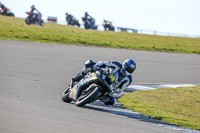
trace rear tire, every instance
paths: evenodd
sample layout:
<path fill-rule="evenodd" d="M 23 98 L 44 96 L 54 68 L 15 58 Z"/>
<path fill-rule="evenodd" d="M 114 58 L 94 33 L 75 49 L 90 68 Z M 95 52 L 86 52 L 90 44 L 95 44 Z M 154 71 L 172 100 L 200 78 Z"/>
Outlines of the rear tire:
<path fill-rule="evenodd" d="M 44 21 L 42 20 L 41 19 L 40 26 L 44 26 Z"/>
<path fill-rule="evenodd" d="M 95 87 L 91 89 L 93 89 L 93 91 L 89 91 L 89 94 L 85 94 L 87 95 L 85 97 L 81 95 L 77 100 L 75 104 L 77 105 L 75 106 L 81 107 L 88 103 L 92 102 L 92 101 L 96 100 L 101 93 L 100 89 L 98 88 L 100 87 L 94 86 L 96 87 L 92 86 L 93 87 Z"/>
<path fill-rule="evenodd" d="M 16 17 L 15 16 L 12 12 L 11 15 L 12 17 Z"/>
<path fill-rule="evenodd" d="M 6 15 L 8 16 L 15 17 L 15 15 L 11 12 L 10 12 Z"/>
<path fill-rule="evenodd" d="M 79 21 L 78 23 L 77 21 L 77 26 L 80 27 Z"/>

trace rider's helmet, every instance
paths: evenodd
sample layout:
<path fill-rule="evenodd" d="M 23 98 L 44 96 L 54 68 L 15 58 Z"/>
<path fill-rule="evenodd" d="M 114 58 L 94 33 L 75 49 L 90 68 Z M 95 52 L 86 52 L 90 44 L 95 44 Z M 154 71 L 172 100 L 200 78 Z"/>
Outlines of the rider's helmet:
<path fill-rule="evenodd" d="M 35 8 L 34 4 L 33 6 L 32 4 L 31 9 Z"/>
<path fill-rule="evenodd" d="M 85 66 L 88 67 L 94 66 L 96 63 L 95 62 L 91 60 L 87 60 L 85 63 Z"/>
<path fill-rule="evenodd" d="M 85 17 L 89 16 L 88 15 L 87 11 L 86 13 L 85 11 Z"/>
<path fill-rule="evenodd" d="M 127 76 L 132 74 L 136 68 L 136 64 L 135 61 L 134 61 L 131 59 L 127 59 L 123 62 L 122 69 L 123 73 Z"/>

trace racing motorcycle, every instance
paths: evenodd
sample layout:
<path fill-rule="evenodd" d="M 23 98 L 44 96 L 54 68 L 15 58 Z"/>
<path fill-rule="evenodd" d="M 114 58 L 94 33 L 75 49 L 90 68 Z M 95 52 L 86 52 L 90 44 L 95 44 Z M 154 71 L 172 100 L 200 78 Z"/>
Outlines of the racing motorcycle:
<path fill-rule="evenodd" d="M 117 78 L 118 77 L 112 74 L 107 72 L 106 72 L 101 69 L 98 70 L 94 72 L 91 72 L 78 82 L 76 83 L 71 82 L 71 83 L 62 94 L 62 100 L 67 103 L 74 101 L 76 106 L 81 107 L 88 103 L 90 103 L 96 100 L 100 99 L 104 96 L 109 92 L 113 92 L 112 91 L 109 85 L 115 82 Z"/>
<path fill-rule="evenodd" d="M 42 17 L 42 14 L 41 13 L 37 14 L 36 13 L 26 12 L 28 15 L 29 16 L 25 19 L 25 23 L 29 25 L 33 24 L 36 25 L 44 26 L 44 22 L 41 17 Z M 34 16 L 35 15 L 37 16 Z"/>
<path fill-rule="evenodd" d="M 10 16 L 15 17 L 14 13 L 11 12 L 9 8 L 7 8 L 5 13 L 4 13 L 2 8 L 0 8 L 0 15 Z"/>
<path fill-rule="evenodd" d="M 115 29 L 113 25 L 112 26 L 112 22 L 104 20 L 103 23 L 103 25 L 106 32 L 107 30 L 110 31 L 114 31 Z"/>
<path fill-rule="evenodd" d="M 83 19 L 85 29 L 92 29 L 96 30 L 97 29 L 97 25 L 95 25 L 95 20 L 93 18 L 89 17 L 87 19 L 83 17 L 82 16 L 82 21 Z"/>
<path fill-rule="evenodd" d="M 66 14 L 66 20 L 68 25 L 76 26 L 80 27 L 80 25 L 77 19 L 71 15 L 67 13 Z"/>

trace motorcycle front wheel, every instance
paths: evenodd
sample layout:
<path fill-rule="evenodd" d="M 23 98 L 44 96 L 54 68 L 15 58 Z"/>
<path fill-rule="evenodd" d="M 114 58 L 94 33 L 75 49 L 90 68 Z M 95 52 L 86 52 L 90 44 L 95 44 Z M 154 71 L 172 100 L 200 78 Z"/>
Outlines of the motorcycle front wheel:
<path fill-rule="evenodd" d="M 75 106 L 81 107 L 88 103 L 92 102 L 92 101 L 96 100 L 101 93 L 100 88 L 96 86 L 95 87 L 93 86 L 89 86 L 91 87 L 86 90 L 88 90 L 87 93 L 82 93 L 81 95 L 77 100 L 75 104 L 77 105 Z"/>
<path fill-rule="evenodd" d="M 66 87 L 68 88 L 62 93 L 62 101 L 65 102 L 70 103 L 72 101 L 69 97 L 70 91 L 70 87 Z"/>
<path fill-rule="evenodd" d="M 25 19 L 25 23 L 28 25 L 32 24 L 31 23 L 29 18 L 28 17 Z"/>

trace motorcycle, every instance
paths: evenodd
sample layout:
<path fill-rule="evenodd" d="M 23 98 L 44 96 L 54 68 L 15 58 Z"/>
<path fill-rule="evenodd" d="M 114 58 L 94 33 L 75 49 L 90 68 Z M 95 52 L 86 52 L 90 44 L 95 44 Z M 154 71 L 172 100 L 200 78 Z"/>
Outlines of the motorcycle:
<path fill-rule="evenodd" d="M 39 14 L 29 12 L 25 12 L 29 15 L 28 16 L 25 20 L 25 22 L 27 25 L 31 25 L 32 24 L 37 25 L 44 26 L 44 22 L 41 18 L 42 16 L 43 15 L 39 13 Z"/>
<path fill-rule="evenodd" d="M 67 13 L 66 14 L 66 20 L 68 24 L 69 25 L 76 26 L 76 24 L 79 28 L 80 26 L 80 25 L 77 19 L 71 15 Z"/>
<path fill-rule="evenodd" d="M 94 72 L 91 72 L 78 82 L 73 85 L 75 83 L 71 82 L 71 83 L 62 94 L 62 98 L 63 102 L 69 103 L 73 101 L 74 101 L 76 106 L 81 107 L 88 103 L 90 103 L 103 97 L 108 93 L 106 92 L 112 92 L 112 90 L 110 88 L 110 84 L 114 83 L 116 81 L 117 77 L 110 73 L 107 73 L 101 69 L 98 70 Z"/>
<path fill-rule="evenodd" d="M 103 24 L 105 31 L 114 31 L 115 29 L 113 25 L 112 26 L 112 22 L 104 20 Z"/>
<path fill-rule="evenodd" d="M 14 13 L 11 12 L 9 8 L 6 9 L 6 13 L 5 11 L 4 13 L 2 8 L 0 8 L 0 15 L 10 16 L 15 17 Z"/>
<path fill-rule="evenodd" d="M 95 25 L 95 20 L 93 18 L 89 17 L 87 19 L 83 17 L 82 16 L 82 21 L 83 19 L 85 29 L 92 29 L 96 30 L 97 29 L 97 25 Z"/>

